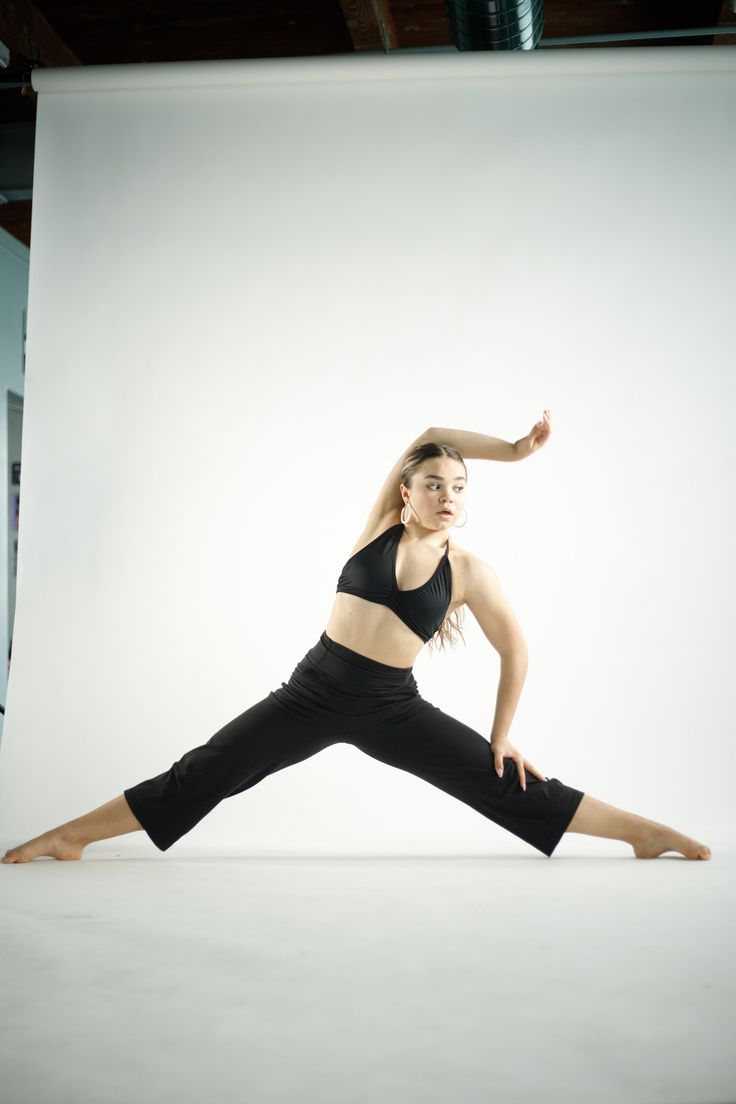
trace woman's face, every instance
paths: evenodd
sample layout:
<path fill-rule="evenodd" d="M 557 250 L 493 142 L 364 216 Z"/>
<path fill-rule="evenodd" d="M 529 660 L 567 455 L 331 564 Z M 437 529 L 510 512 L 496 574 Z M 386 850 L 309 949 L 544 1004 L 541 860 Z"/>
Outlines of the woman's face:
<path fill-rule="evenodd" d="M 404 502 L 410 502 L 411 520 L 417 521 L 427 528 L 442 530 L 452 527 L 462 512 L 465 501 L 466 476 L 462 463 L 446 456 L 425 460 L 416 471 L 410 489 L 402 483 L 400 489 Z"/>

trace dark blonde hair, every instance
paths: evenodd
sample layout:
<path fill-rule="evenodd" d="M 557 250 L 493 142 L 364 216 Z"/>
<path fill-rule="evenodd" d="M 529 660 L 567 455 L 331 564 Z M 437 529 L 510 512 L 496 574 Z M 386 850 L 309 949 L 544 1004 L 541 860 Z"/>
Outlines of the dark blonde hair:
<path fill-rule="evenodd" d="M 447 456 L 461 463 L 465 469 L 467 479 L 467 469 L 461 454 L 452 446 L 437 442 L 425 442 L 412 450 L 407 454 L 401 474 L 401 481 L 407 488 L 411 488 L 412 480 L 418 469 L 424 461 L 436 457 Z M 436 640 L 444 651 L 446 643 L 454 644 L 453 634 L 458 634 L 465 641 L 460 627 L 464 621 L 464 607 L 461 606 L 449 617 L 444 620 L 433 637 L 428 642 L 431 653 Z"/>

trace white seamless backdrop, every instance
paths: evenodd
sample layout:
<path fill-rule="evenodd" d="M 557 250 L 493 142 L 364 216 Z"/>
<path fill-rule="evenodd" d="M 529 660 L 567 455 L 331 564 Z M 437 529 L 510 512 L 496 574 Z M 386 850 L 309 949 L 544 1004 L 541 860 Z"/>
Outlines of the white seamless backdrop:
<path fill-rule="evenodd" d="M 555 428 L 546 448 L 518 466 L 469 460 L 468 523 L 455 537 L 495 569 L 527 637 L 531 666 L 509 737 L 540 769 L 602 799 L 667 822 L 712 844 L 732 832 L 734 552 L 733 211 L 735 54 L 720 47 L 652 47 L 504 54 L 329 57 L 42 70 L 32 76 L 39 94 L 30 275 L 17 608 L 0 773 L 0 835 L 5 848 L 95 807 L 169 764 L 284 681 L 327 624 L 337 577 L 391 463 L 430 424 L 517 439 L 549 406 Z M 229 849 L 247 853 L 533 853 L 525 844 L 438 790 L 340 744 L 224 802 L 167 854 Z M 414 669 L 422 696 L 490 735 L 499 659 L 468 612 L 465 647 L 419 658 Z M 94 845 L 119 853 L 156 853 L 139 833 Z M 568 835 L 560 847 L 606 845 Z"/>

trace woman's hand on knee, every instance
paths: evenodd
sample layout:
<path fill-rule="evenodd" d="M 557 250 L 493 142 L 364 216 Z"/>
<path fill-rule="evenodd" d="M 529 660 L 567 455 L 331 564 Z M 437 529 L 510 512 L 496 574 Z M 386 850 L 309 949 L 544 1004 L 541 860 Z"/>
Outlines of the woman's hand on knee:
<path fill-rule="evenodd" d="M 512 758 L 516 765 L 522 789 L 526 790 L 526 770 L 545 781 L 547 777 L 535 767 L 507 740 L 495 740 L 491 739 L 490 745 L 496 771 L 499 777 L 503 777 L 503 758 Z"/>

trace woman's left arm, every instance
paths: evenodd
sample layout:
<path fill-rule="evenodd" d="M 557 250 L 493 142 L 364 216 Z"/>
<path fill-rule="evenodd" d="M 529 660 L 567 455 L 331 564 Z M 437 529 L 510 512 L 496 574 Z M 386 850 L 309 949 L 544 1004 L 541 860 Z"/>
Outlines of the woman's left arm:
<path fill-rule="evenodd" d="M 520 626 L 503 593 L 498 578 L 490 566 L 464 549 L 460 577 L 463 599 L 477 620 L 485 636 L 501 657 L 501 670 L 490 742 L 490 751 L 497 774 L 503 778 L 503 760 L 508 757 L 515 761 L 521 786 L 525 791 L 527 770 L 544 781 L 547 777 L 533 765 L 507 738 L 526 677 L 528 666 L 528 655 L 526 645 Z"/>
<path fill-rule="evenodd" d="M 475 432 L 456 429 L 434 427 L 429 431 L 431 435 L 430 439 L 450 445 L 458 450 L 465 459 L 475 458 L 500 461 L 514 461 L 522 459 L 530 455 L 545 444 L 551 434 L 551 416 L 549 410 L 545 410 L 542 419 L 533 426 L 529 434 L 513 443 L 494 437 Z"/>

